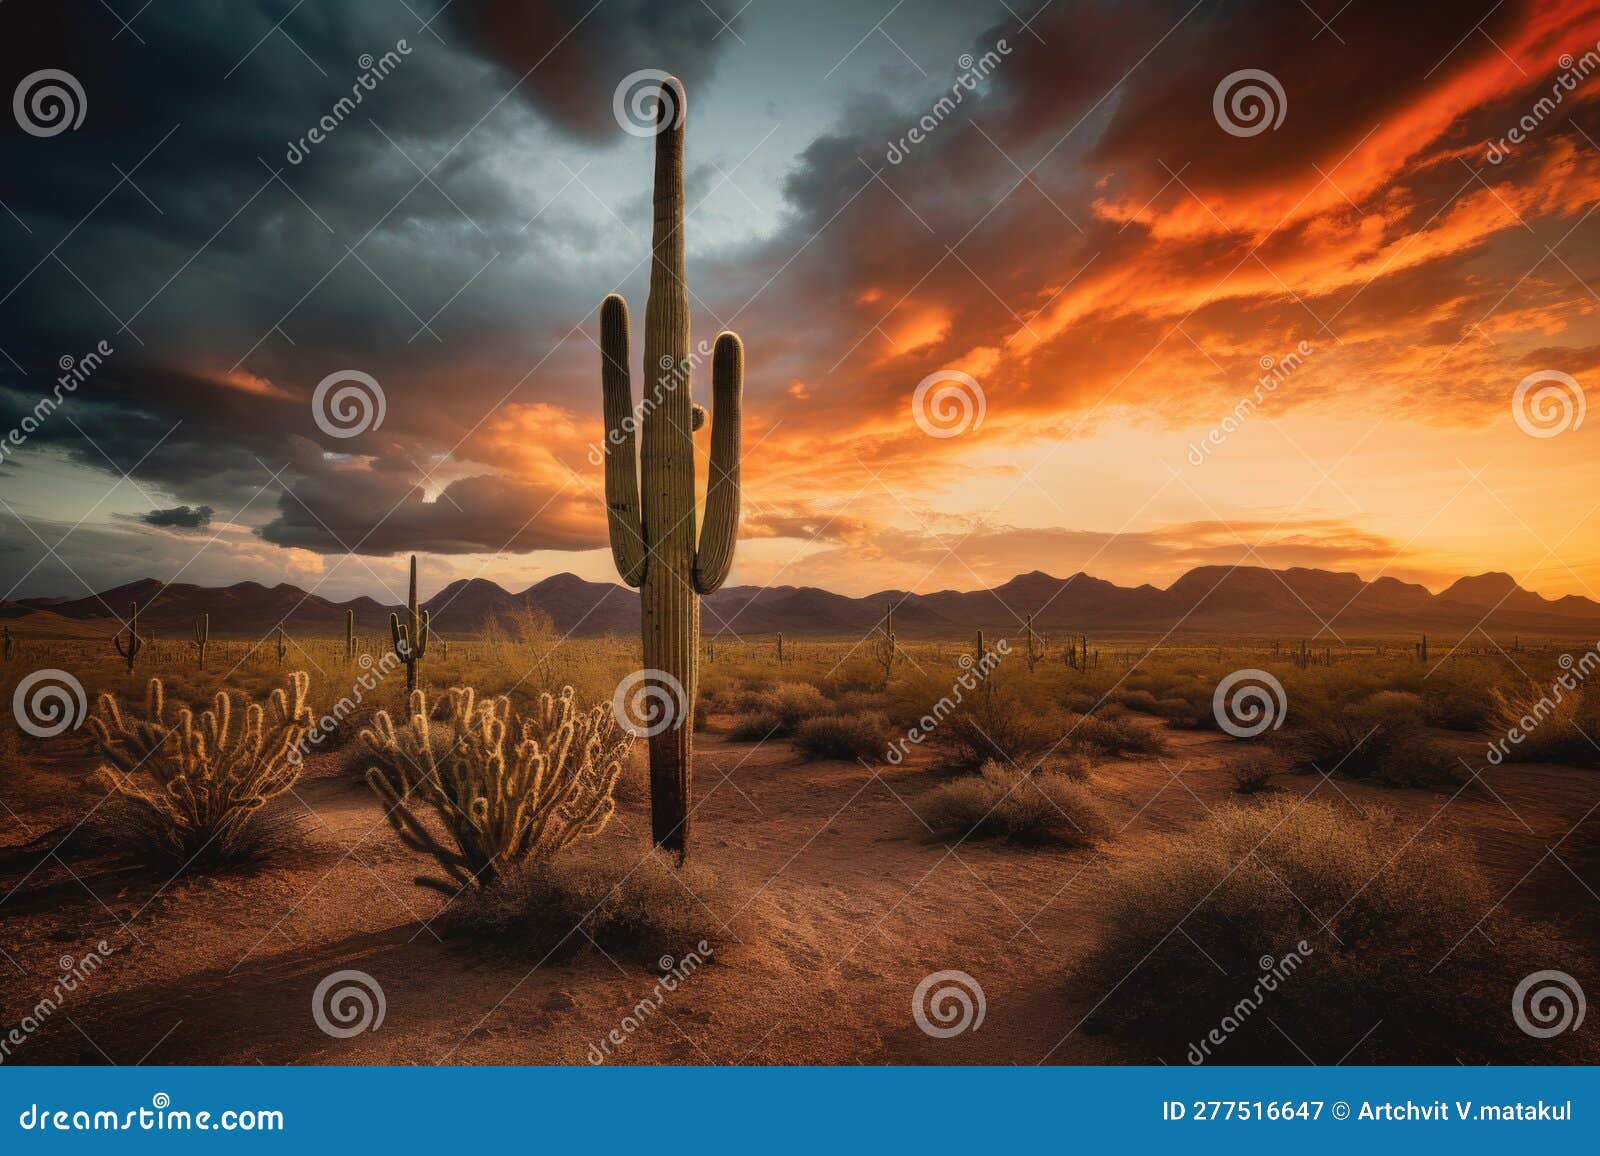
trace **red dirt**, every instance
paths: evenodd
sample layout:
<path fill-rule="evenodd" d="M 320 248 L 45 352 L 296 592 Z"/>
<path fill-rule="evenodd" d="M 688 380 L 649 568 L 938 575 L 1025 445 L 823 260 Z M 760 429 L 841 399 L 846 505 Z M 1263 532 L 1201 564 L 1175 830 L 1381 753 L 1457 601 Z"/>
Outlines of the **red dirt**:
<path fill-rule="evenodd" d="M 427 922 L 444 900 L 409 881 L 422 864 L 398 844 L 367 789 L 327 759 L 297 790 L 314 817 L 305 851 L 248 874 L 163 882 L 104 861 L 12 855 L 3 870 L 0 1007 L 11 1025 L 52 988 L 62 954 L 80 957 L 103 937 L 117 952 L 6 1063 L 578 1063 L 654 987 L 656 971 L 589 951 L 543 966 L 507 950 L 440 938 Z M 1106 867 L 1103 853 L 933 841 L 914 812 L 941 777 L 916 764 L 873 771 L 855 764 L 798 762 L 787 744 L 730 744 L 707 734 L 700 739 L 693 858 L 716 871 L 747 917 L 746 941 L 718 939 L 713 964 L 698 971 L 615 1051 L 614 1063 L 1080 1063 L 1149 1061 L 1126 1045 L 1076 1027 L 1104 993 L 1073 987 L 1068 968 L 1097 933 L 1096 887 Z M 1510 909 L 1552 919 L 1591 941 L 1600 922 L 1594 847 L 1600 775 L 1563 767 L 1493 768 L 1486 790 L 1447 793 L 1387 790 L 1311 776 L 1280 776 L 1280 789 L 1393 810 L 1418 827 L 1468 836 Z M 1229 767 L 1242 746 L 1216 735 L 1172 732 L 1170 753 L 1158 759 L 1107 762 L 1095 775 L 1121 832 L 1111 849 L 1189 824 L 1234 797 Z M 928 1037 L 911 1020 L 911 993 L 926 974 L 947 969 L 967 971 L 983 985 L 988 1010 L 980 1028 L 946 1040 Z M 312 991 L 325 975 L 348 967 L 371 973 L 388 1002 L 381 1030 L 332 1039 L 312 1021 Z M 3 791 L 17 845 L 93 804 L 59 788 L 69 772 L 50 767 L 27 770 Z M 604 837 L 625 854 L 649 823 L 634 799 Z M 1552 855 L 1547 849 L 1581 820 L 1581 828 Z"/>

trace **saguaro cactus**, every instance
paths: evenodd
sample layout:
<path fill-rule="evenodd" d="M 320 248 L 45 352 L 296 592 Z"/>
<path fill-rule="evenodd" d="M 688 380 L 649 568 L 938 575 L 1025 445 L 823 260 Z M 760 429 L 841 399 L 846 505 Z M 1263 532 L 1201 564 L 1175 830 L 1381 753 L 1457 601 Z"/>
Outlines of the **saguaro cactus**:
<path fill-rule="evenodd" d="M 288 647 L 286 634 L 284 629 L 281 624 L 277 628 L 275 641 L 276 653 L 280 665 L 282 665 L 286 657 Z"/>
<path fill-rule="evenodd" d="M 875 641 L 875 658 L 882 667 L 885 684 L 891 676 L 896 657 L 897 644 L 893 620 L 893 602 L 887 604 L 880 637 Z"/>
<path fill-rule="evenodd" d="M 354 615 L 353 610 L 347 608 L 345 651 L 345 657 L 347 661 L 355 661 L 357 648 Z"/>
<path fill-rule="evenodd" d="M 131 605 L 129 618 L 123 629 L 113 635 L 113 644 L 117 653 L 124 658 L 130 673 L 134 670 L 135 662 L 144 645 L 144 640 L 140 634 L 138 624 L 139 606 L 136 602 Z"/>
<path fill-rule="evenodd" d="M 1043 640 L 1033 627 L 1035 614 L 1029 613 L 1025 622 L 1026 646 L 1026 659 L 1030 672 L 1034 670 L 1039 662 L 1044 656 Z"/>
<path fill-rule="evenodd" d="M 204 666 L 205 652 L 209 639 L 209 613 L 202 613 L 195 619 L 195 644 L 197 648 L 199 669 L 203 670 Z"/>
<path fill-rule="evenodd" d="M 407 695 L 416 689 L 416 666 L 426 651 L 429 638 L 429 612 L 424 610 L 419 613 L 417 583 L 417 558 L 412 554 L 410 561 L 410 576 L 408 606 L 408 621 L 403 623 L 397 614 L 391 612 L 390 621 L 394 652 L 406 668 Z"/>
<path fill-rule="evenodd" d="M 741 406 L 745 351 L 738 337 L 726 331 L 717 337 L 712 354 L 713 423 L 705 525 L 697 537 L 693 431 L 705 422 L 705 411 L 692 403 L 690 377 L 699 355 L 691 357 L 684 232 L 684 146 L 686 102 L 682 83 L 669 77 L 660 85 L 656 142 L 652 264 L 645 319 L 642 421 L 634 417 L 630 375 L 628 310 L 622 297 L 610 294 L 601 305 L 603 407 L 606 427 L 605 484 L 611 550 L 623 582 L 641 589 L 643 655 L 647 681 L 672 699 L 676 712 L 670 723 L 649 736 L 653 841 L 683 858 L 687 848 L 694 708 L 698 674 L 699 596 L 719 589 L 728 574 L 736 541 L 740 507 Z M 635 420 L 641 425 L 637 470 L 635 462 Z"/>

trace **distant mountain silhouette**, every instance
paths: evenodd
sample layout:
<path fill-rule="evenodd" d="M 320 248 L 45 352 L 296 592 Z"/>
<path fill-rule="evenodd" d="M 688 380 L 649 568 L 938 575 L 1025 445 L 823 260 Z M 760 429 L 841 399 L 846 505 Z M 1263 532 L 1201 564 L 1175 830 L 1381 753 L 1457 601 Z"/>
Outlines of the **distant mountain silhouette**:
<path fill-rule="evenodd" d="M 1422 586 L 1384 577 L 1368 583 L 1354 574 L 1315 569 L 1207 566 L 1191 570 L 1164 589 L 1152 586 L 1124 587 L 1081 573 L 1062 579 L 1034 570 L 993 589 L 919 594 L 890 590 L 857 599 L 808 586 L 730 587 L 702 600 L 702 629 L 708 635 L 862 636 L 894 606 L 896 632 L 905 638 L 964 637 L 979 627 L 995 633 L 1013 633 L 1031 612 L 1040 631 L 1250 633 L 1336 640 L 1322 626 L 1329 621 L 1338 637 L 1354 633 L 1462 632 L 1475 628 L 1570 635 L 1600 631 L 1600 603 L 1578 596 L 1550 600 L 1519 587 L 1508 574 L 1490 573 L 1462 578 L 1435 596 Z M 91 634 L 109 631 L 135 600 L 141 604 L 141 626 L 161 637 L 187 637 L 197 614 L 210 612 L 213 637 L 260 638 L 280 624 L 293 634 L 333 637 L 343 633 L 346 611 L 353 610 L 361 632 L 384 632 L 391 608 L 367 597 L 337 603 L 287 584 L 268 587 L 249 581 L 218 589 L 143 579 L 84 598 L 35 598 L 0 604 L 0 615 L 18 634 Z M 515 594 L 486 579 L 457 580 L 423 602 L 441 635 L 472 635 L 491 622 L 507 623 L 530 608 L 549 615 L 557 632 L 582 637 L 630 633 L 638 628 L 638 596 L 619 584 L 591 582 L 563 572 Z"/>

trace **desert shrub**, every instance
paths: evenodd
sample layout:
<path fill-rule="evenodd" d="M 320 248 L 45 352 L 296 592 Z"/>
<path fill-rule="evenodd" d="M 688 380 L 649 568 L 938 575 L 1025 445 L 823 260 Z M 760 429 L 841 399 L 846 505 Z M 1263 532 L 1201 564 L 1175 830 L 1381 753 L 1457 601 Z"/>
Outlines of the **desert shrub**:
<path fill-rule="evenodd" d="M 449 878 L 418 876 L 416 882 L 452 895 L 463 889 L 491 884 L 502 870 L 520 862 L 545 858 L 576 841 L 599 834 L 615 811 L 614 791 L 633 738 L 619 726 L 609 704 L 579 713 L 570 687 L 558 697 L 544 694 L 532 715 L 515 715 L 506 696 L 479 699 L 471 687 L 456 687 L 446 692 L 454 741 L 445 747 L 434 738 L 425 692 L 411 693 L 409 725 L 397 729 L 387 711 L 378 712 L 373 727 L 361 733 L 376 763 L 367 771 L 367 781 L 384 806 L 386 816 L 406 846 L 432 856 Z M 454 848 L 438 840 L 424 816 L 422 803 L 432 810 Z"/>
<path fill-rule="evenodd" d="M 1086 782 L 1090 779 L 1094 761 L 1083 751 L 1060 748 L 1043 757 L 1037 766 L 1029 769 L 1036 775 L 1057 775 L 1075 782 Z"/>
<path fill-rule="evenodd" d="M 781 719 L 775 714 L 764 710 L 738 716 L 727 731 L 727 739 L 738 742 L 758 742 L 770 738 L 778 737 L 783 725 Z"/>
<path fill-rule="evenodd" d="M 1423 684 L 1421 695 L 1423 718 L 1430 725 L 1453 730 L 1473 732 L 1483 729 L 1493 716 L 1496 706 L 1494 691 L 1487 678 L 1475 668 L 1449 664 L 1432 674 Z"/>
<path fill-rule="evenodd" d="M 441 915 L 440 924 L 446 932 L 509 943 L 540 958 L 565 956 L 594 942 L 607 951 L 654 960 L 663 953 L 677 956 L 696 949 L 702 940 L 715 945 L 727 935 L 723 921 L 738 908 L 708 869 L 691 861 L 679 869 L 669 854 L 641 845 L 603 855 L 575 849 L 553 857 L 523 862 L 501 874 L 492 885 L 462 895 Z"/>
<path fill-rule="evenodd" d="M 1113 756 L 1159 754 L 1166 749 L 1165 740 L 1155 725 L 1122 712 L 1108 717 L 1102 714 L 1084 716 L 1071 725 L 1069 741 L 1075 746 Z"/>
<path fill-rule="evenodd" d="M 916 809 L 936 835 L 957 838 L 998 838 L 1020 843 L 1056 842 L 1072 846 L 1092 846 L 1111 834 L 1112 823 L 1089 787 L 1059 774 L 1043 773 L 1032 775 L 990 761 L 977 776 L 962 777 L 933 789 Z"/>
<path fill-rule="evenodd" d="M 906 724 L 927 735 L 937 763 L 952 770 L 977 771 L 987 762 L 1026 765 L 1056 747 L 1068 730 L 1068 719 L 1057 707 L 1032 701 L 1015 688 L 992 679 L 989 684 L 963 693 L 959 700 L 947 692 L 920 701 L 920 712 Z"/>
<path fill-rule="evenodd" d="M 1380 759 L 1374 777 L 1385 785 L 1397 787 L 1421 787 L 1460 783 L 1470 778 L 1470 772 L 1459 759 L 1419 729 L 1406 729 L 1395 735 Z"/>
<path fill-rule="evenodd" d="M 884 754 L 889 728 L 887 718 L 880 713 L 819 715 L 806 720 L 794 731 L 793 744 L 802 755 L 812 760 L 837 759 L 879 761 Z"/>
<path fill-rule="evenodd" d="M 1509 914 L 1465 847 L 1425 836 L 1378 809 L 1361 818 L 1341 805 L 1279 796 L 1220 809 L 1190 830 L 1171 833 L 1118 853 L 1100 891 L 1105 914 L 1101 939 L 1075 971 L 1075 982 L 1095 994 L 1115 991 L 1090 1014 L 1088 1026 L 1131 1036 L 1168 1062 L 1303 1062 L 1290 1037 L 1320 1062 L 1335 1062 L 1360 1045 L 1355 1062 L 1448 1063 L 1558 1056 L 1558 1041 L 1533 1041 L 1518 1029 L 1508 1007 L 1510 993 L 1524 977 L 1557 961 L 1575 971 L 1574 950 L 1557 942 L 1550 931 Z M 1231 1023 L 1221 1044 L 1209 1035 L 1226 1018 Z M 1278 980 L 1263 990 L 1261 977 L 1269 972 Z"/>
<path fill-rule="evenodd" d="M 1286 742 L 1303 767 L 1325 774 L 1336 774 L 1353 778 L 1384 778 L 1385 770 L 1396 769 L 1396 748 L 1415 750 L 1421 724 L 1420 698 L 1416 695 L 1403 692 L 1380 692 L 1354 704 L 1315 698 L 1291 707 Z"/>
<path fill-rule="evenodd" d="M 1600 752 L 1589 739 L 1600 741 L 1600 694 L 1587 689 L 1567 690 L 1553 683 L 1548 687 L 1529 681 L 1507 691 L 1493 690 L 1494 709 L 1491 718 L 1491 728 L 1498 735 L 1520 735 L 1520 741 L 1503 743 L 1505 762 L 1552 762 L 1583 766 L 1600 766 Z"/>
<path fill-rule="evenodd" d="M 746 694 L 742 704 L 743 712 L 729 730 L 729 737 L 735 741 L 757 741 L 768 738 L 788 738 L 807 719 L 830 710 L 830 704 L 818 688 L 808 683 L 784 682 L 765 690 Z"/>
<path fill-rule="evenodd" d="M 1233 769 L 1233 778 L 1236 791 L 1241 794 L 1253 794 L 1269 789 L 1272 776 L 1278 768 L 1277 762 L 1265 752 L 1257 751 L 1246 755 Z"/>
<path fill-rule="evenodd" d="M 1147 689 L 1130 689 L 1118 693 L 1114 700 L 1128 709 L 1145 713 L 1157 713 L 1157 698 Z"/>
<path fill-rule="evenodd" d="M 230 695 L 218 691 L 211 707 L 196 718 L 191 708 L 181 707 L 169 721 L 163 681 L 154 677 L 148 681 L 144 718 L 124 713 L 113 694 L 102 694 L 90 723 L 95 742 L 107 762 L 98 767 L 94 778 L 114 796 L 99 831 L 137 857 L 159 864 L 176 864 L 186 870 L 205 870 L 250 861 L 281 847 L 295 832 L 289 820 L 274 815 L 263 819 L 263 808 L 290 790 L 301 774 L 300 749 L 313 721 L 305 700 L 309 679 L 303 671 L 289 675 L 288 687 L 273 689 L 264 704 L 251 702 L 235 720 Z"/>

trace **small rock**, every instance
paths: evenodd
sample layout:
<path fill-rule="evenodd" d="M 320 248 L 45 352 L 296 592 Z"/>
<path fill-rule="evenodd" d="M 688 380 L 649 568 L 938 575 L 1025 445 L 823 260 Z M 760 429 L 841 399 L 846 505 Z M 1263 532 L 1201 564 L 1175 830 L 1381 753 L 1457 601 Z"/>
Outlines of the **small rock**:
<path fill-rule="evenodd" d="M 548 994 L 542 1005 L 545 1010 L 557 1011 L 574 1009 L 578 1006 L 575 998 L 567 991 L 557 990 Z"/>

